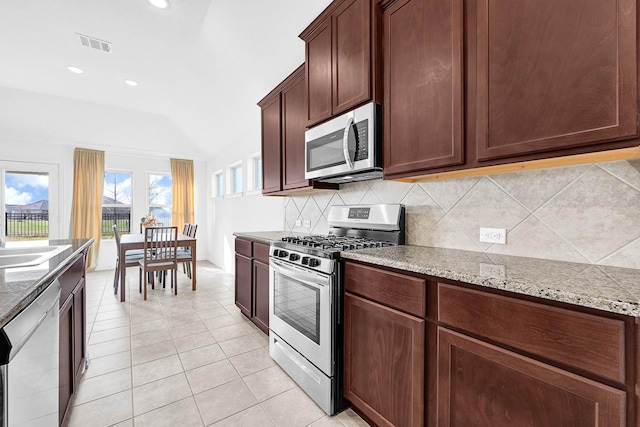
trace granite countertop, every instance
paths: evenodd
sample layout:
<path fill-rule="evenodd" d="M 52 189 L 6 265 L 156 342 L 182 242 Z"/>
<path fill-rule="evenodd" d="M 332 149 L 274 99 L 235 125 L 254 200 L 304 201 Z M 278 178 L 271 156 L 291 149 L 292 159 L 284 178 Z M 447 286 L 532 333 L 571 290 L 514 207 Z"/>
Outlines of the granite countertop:
<path fill-rule="evenodd" d="M 348 251 L 340 252 L 343 258 L 359 261 L 492 288 L 543 298 L 640 318 L 640 270 L 596 265 L 575 263 L 447 249 L 406 245 L 402 246 Z"/>
<path fill-rule="evenodd" d="M 238 237 L 242 237 L 253 240 L 263 242 L 261 243 L 269 244 L 273 241 L 278 241 L 285 237 L 291 234 L 284 231 L 265 231 L 263 232 L 235 232 L 232 234 Z"/>
<path fill-rule="evenodd" d="M 61 240 L 38 241 L 37 245 L 46 246 L 70 245 L 71 246 L 38 266 L 26 267 L 0 268 L 0 327 L 4 327 L 11 319 L 35 299 L 43 290 L 47 288 L 62 271 L 67 264 L 80 253 L 88 248 L 93 243 L 93 239 L 67 239 Z M 7 242 L 6 247 L 13 247 L 12 242 Z"/>

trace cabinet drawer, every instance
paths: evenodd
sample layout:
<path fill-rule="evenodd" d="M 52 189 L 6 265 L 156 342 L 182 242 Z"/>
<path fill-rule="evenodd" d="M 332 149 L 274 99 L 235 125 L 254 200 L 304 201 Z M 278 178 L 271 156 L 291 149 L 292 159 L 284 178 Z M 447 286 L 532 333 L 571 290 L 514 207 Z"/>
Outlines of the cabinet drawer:
<path fill-rule="evenodd" d="M 60 308 L 64 304 L 66 300 L 71 294 L 78 283 L 83 277 L 85 272 L 84 263 L 84 256 L 79 256 L 64 273 L 61 274 L 58 279 L 61 285 Z"/>
<path fill-rule="evenodd" d="M 269 260 L 269 252 L 270 246 L 266 244 L 262 243 L 254 242 L 253 247 L 253 255 L 254 259 L 263 263 L 268 264 Z"/>
<path fill-rule="evenodd" d="M 365 297 L 377 302 L 421 317 L 425 317 L 426 307 L 426 280 L 414 277 L 354 263 L 347 262 L 345 269 L 345 290 Z"/>
<path fill-rule="evenodd" d="M 438 283 L 438 321 L 443 323 L 559 363 L 588 371 L 624 384 L 625 378 L 625 351 L 624 322 L 622 321 L 545 305 L 447 284 Z"/>
<path fill-rule="evenodd" d="M 235 252 L 238 254 L 243 255 L 248 257 L 252 257 L 253 256 L 252 249 L 252 241 L 239 238 L 235 238 Z"/>

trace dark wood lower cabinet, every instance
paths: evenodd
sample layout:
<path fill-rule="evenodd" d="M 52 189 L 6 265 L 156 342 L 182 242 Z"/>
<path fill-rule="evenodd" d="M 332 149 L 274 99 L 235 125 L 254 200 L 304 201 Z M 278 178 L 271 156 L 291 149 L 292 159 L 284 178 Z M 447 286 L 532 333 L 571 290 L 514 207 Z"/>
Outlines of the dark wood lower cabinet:
<path fill-rule="evenodd" d="M 237 237 L 235 243 L 236 254 L 235 259 L 235 302 L 243 314 L 248 318 L 261 330 L 267 335 L 269 330 L 269 244 L 247 238 L 241 238 Z"/>
<path fill-rule="evenodd" d="M 443 328 L 438 328 L 438 427 L 459 427 L 476 426 L 499 427 L 526 426 L 536 427 L 579 426 L 618 427 L 625 426 L 626 392 L 587 379 L 501 348 Z"/>
<path fill-rule="evenodd" d="M 86 352 L 86 302 L 85 267 L 85 254 L 77 259 L 70 266 L 59 278 L 62 287 L 59 311 L 59 417 L 60 426 L 65 424 L 74 400 L 80 380 L 85 368 Z"/>
<path fill-rule="evenodd" d="M 235 259 L 235 302 L 245 316 L 251 318 L 252 314 L 252 259 L 242 255 L 236 254 Z"/>
<path fill-rule="evenodd" d="M 424 320 L 346 292 L 344 300 L 345 314 L 344 326 L 345 330 L 344 367 L 344 395 L 364 415 L 378 425 L 415 426 L 423 425 L 424 413 L 424 348 L 425 324 Z"/>
<path fill-rule="evenodd" d="M 351 403 L 354 410 L 377 426 L 480 427 L 638 427 L 640 422 L 640 319 L 520 295 L 347 260 L 345 265 L 344 332 L 344 395 Z M 424 316 L 420 315 L 419 307 L 424 307 Z"/>
<path fill-rule="evenodd" d="M 253 307 L 253 316 L 251 320 L 265 333 L 268 334 L 269 328 L 269 265 L 259 261 L 255 260 L 253 262 L 253 292 L 254 296 Z"/>
<path fill-rule="evenodd" d="M 59 317 L 59 337 L 60 341 L 59 354 L 59 417 L 60 425 L 62 425 L 67 413 L 70 408 L 71 396 L 75 392 L 74 371 L 73 356 L 74 352 L 73 343 L 73 331 L 74 327 L 73 310 L 73 298 L 71 295 L 64 303 L 60 309 Z"/>

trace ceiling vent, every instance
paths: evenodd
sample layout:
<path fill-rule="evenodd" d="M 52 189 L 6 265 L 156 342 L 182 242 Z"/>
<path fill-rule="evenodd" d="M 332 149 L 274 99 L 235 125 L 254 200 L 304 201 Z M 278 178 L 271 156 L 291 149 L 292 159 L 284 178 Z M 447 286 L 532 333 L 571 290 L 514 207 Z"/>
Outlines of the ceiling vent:
<path fill-rule="evenodd" d="M 111 42 L 106 41 L 102 40 L 92 37 L 77 33 L 76 33 L 80 38 L 81 43 L 83 46 L 99 50 L 111 54 L 112 52 L 112 47 Z"/>

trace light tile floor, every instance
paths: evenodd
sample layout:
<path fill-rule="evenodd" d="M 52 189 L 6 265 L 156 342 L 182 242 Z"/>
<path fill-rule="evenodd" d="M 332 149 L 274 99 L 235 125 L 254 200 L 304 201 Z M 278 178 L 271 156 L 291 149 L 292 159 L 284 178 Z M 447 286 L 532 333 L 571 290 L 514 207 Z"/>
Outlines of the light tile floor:
<path fill-rule="evenodd" d="M 127 270 L 127 300 L 124 304 L 113 293 L 113 270 L 87 273 L 87 329 L 90 364 L 82 379 L 70 418 L 69 426 L 95 427 L 104 426 L 292 426 L 367 426 L 365 422 L 350 409 L 330 418 L 273 362 L 268 353 L 268 338 L 242 315 L 234 303 L 234 276 L 224 272 L 207 262 L 198 262 L 198 291 L 192 292 L 190 281 L 181 271 L 178 276 L 178 295 L 173 295 L 169 288 L 149 290 L 148 300 L 144 301 L 138 291 L 138 273 L 136 267 Z"/>

